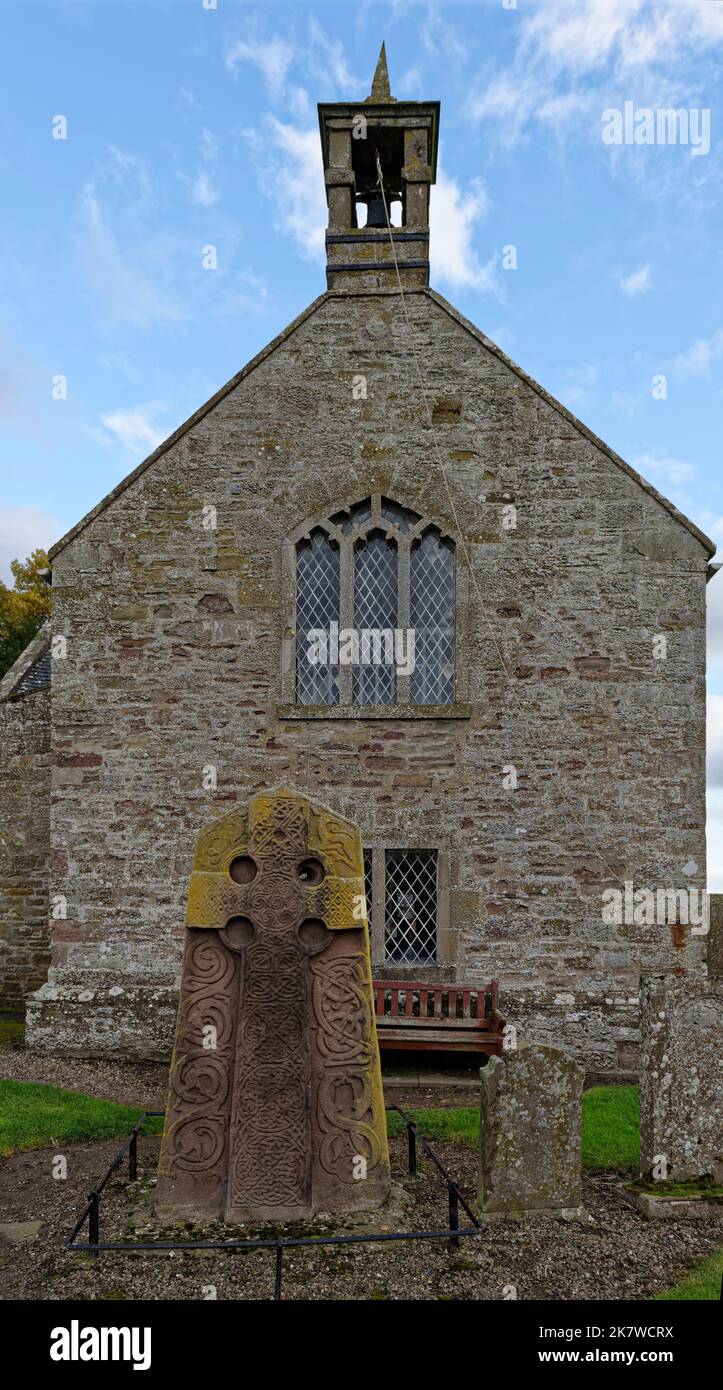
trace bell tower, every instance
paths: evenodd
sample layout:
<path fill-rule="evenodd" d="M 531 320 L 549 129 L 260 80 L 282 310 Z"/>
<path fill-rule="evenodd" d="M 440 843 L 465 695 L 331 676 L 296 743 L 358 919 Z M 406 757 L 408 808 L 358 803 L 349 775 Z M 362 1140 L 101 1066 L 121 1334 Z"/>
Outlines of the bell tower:
<path fill-rule="evenodd" d="M 423 288 L 429 285 L 429 189 L 436 179 L 440 102 L 398 102 L 391 94 L 385 47 L 383 43 L 369 96 L 360 103 L 320 103 L 318 108 L 329 217 L 326 235 L 328 289 L 344 293 L 398 292 L 395 252 L 404 291 Z M 393 248 L 384 207 L 384 197 L 392 224 Z M 379 182 L 380 165 L 384 192 Z"/>

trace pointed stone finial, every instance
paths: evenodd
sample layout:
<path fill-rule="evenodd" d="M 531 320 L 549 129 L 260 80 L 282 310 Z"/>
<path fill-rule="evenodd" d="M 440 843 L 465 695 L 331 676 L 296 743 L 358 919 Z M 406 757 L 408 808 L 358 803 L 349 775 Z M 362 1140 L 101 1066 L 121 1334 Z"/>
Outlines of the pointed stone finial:
<path fill-rule="evenodd" d="M 395 100 L 391 93 L 385 46 L 383 41 L 373 79 L 371 92 L 366 101 L 373 102 L 389 102 Z"/>

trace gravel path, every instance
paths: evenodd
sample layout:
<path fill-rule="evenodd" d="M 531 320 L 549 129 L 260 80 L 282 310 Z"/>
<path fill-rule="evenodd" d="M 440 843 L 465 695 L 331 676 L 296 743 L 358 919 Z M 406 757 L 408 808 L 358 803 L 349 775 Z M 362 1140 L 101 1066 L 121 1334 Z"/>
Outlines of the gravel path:
<path fill-rule="evenodd" d="M 547 1218 L 491 1224 L 483 1235 L 463 1241 L 459 1252 L 450 1252 L 444 1241 L 294 1251 L 285 1255 L 283 1295 L 286 1300 L 500 1300 L 515 1286 L 519 1299 L 640 1299 L 679 1280 L 691 1265 L 720 1245 L 721 1224 L 710 1221 L 650 1223 L 621 1202 L 615 1191 L 617 1176 L 611 1173 L 584 1178 L 584 1201 L 593 1221 L 587 1224 Z M 0 1239 L 0 1297 L 7 1299 L 131 1299 L 196 1300 L 209 1297 L 210 1288 L 220 1300 L 264 1300 L 273 1294 L 273 1254 L 265 1250 L 228 1255 L 220 1252 L 72 1255 L 62 1245 L 92 1186 L 118 1148 L 118 1142 L 62 1146 L 69 1163 L 66 1182 L 52 1178 L 52 1150 L 35 1150 L 0 1161 L 0 1205 L 5 1223 L 42 1222 L 39 1230 L 14 1231 L 15 1240 Z M 110 1239 L 155 1238 L 148 1226 L 159 1140 L 148 1137 L 140 1145 L 140 1182 L 132 1188 L 115 1178 L 108 1185 L 102 1202 L 101 1235 Z M 396 1190 L 393 1229 L 437 1229 L 446 1225 L 446 1194 L 432 1165 L 423 1160 L 416 1180 L 405 1174 L 405 1139 L 396 1137 L 391 1143 Z M 441 1160 L 461 1181 L 465 1192 L 474 1192 L 475 1152 L 467 1145 L 445 1142 L 435 1146 Z M 311 1233 L 341 1232 L 346 1226 L 317 1219 Z M 207 1228 L 201 1235 L 227 1236 Z M 376 1230 L 384 1228 L 375 1214 Z"/>
<path fill-rule="evenodd" d="M 80 1059 L 25 1051 L 22 1047 L 0 1047 L 0 1078 L 43 1083 L 153 1110 L 164 1108 L 167 1096 L 168 1064 L 158 1062 L 133 1062 L 122 1059 Z M 385 1083 L 385 1095 L 388 1103 L 395 1103 L 407 1108 L 475 1106 L 479 1104 L 479 1088 L 473 1085 L 452 1087 L 441 1084 L 426 1086 L 402 1083 L 394 1086 Z"/>
<path fill-rule="evenodd" d="M 31 1052 L 19 1048 L 3 1047 L 0 1051 L 0 1078 L 42 1083 L 148 1109 L 158 1109 L 165 1107 L 168 1079 L 168 1064 L 153 1062 L 131 1062 L 121 1059 L 84 1059 Z"/>
<path fill-rule="evenodd" d="M 510 1285 L 521 1299 L 639 1299 L 678 1281 L 696 1261 L 719 1247 L 723 1231 L 715 1221 L 649 1223 L 620 1200 L 615 1190 L 619 1177 L 611 1172 L 584 1177 L 584 1199 L 591 1223 L 569 1223 L 550 1218 L 490 1224 L 483 1235 L 462 1241 L 459 1252 L 451 1252 L 444 1241 L 297 1250 L 284 1256 L 284 1298 L 290 1300 L 496 1300 L 510 1296 Z M 134 1299 L 199 1300 L 214 1290 L 218 1299 L 268 1299 L 273 1291 L 273 1256 L 270 1252 L 71 1255 L 62 1246 L 90 1191 L 120 1146 L 116 1141 L 31 1151 L 0 1160 L 0 1289 L 1 1299 Z M 167 1064 L 57 1057 L 4 1046 L 0 1051 L 0 1076 L 40 1082 L 150 1109 L 164 1107 L 168 1075 Z M 133 1187 L 114 1178 L 107 1186 L 102 1205 L 102 1237 L 111 1239 L 158 1238 L 150 1226 L 158 1139 L 147 1138 L 140 1145 L 140 1183 Z M 416 1180 L 405 1172 L 406 1140 L 402 1136 L 391 1141 L 395 1190 L 394 1213 L 386 1229 L 433 1229 L 446 1226 L 446 1192 L 430 1163 L 423 1160 Z M 386 1101 L 407 1107 L 475 1105 L 478 1100 L 477 1088 L 427 1086 L 386 1087 Z M 448 1141 L 435 1143 L 435 1150 L 469 1195 L 475 1192 L 476 1156 L 472 1147 Z M 68 1157 L 67 1180 L 52 1177 L 55 1152 Z M 347 1226 L 316 1221 L 312 1234 L 343 1232 Z M 222 1239 L 229 1233 L 222 1229 L 200 1233 Z M 375 1229 L 385 1229 L 384 1218 L 373 1217 Z"/>

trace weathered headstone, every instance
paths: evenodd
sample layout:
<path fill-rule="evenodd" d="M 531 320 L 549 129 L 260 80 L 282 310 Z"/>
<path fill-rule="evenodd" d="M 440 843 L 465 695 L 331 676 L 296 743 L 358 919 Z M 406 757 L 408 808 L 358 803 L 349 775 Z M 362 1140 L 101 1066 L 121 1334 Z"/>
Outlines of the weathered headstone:
<path fill-rule="evenodd" d="M 481 1148 L 478 1193 L 478 1207 L 484 1215 L 516 1216 L 525 1213 L 578 1213 L 581 1209 L 581 1101 L 584 1071 L 568 1053 L 552 1045 L 523 1043 L 500 1058 L 492 1058 L 481 1070 Z"/>
<path fill-rule="evenodd" d="M 641 1175 L 680 1181 L 710 1176 L 715 1182 L 723 1182 L 723 981 L 690 975 L 680 977 L 643 975 L 640 988 L 641 1030 Z"/>
<path fill-rule="evenodd" d="M 380 1064 L 375 1022 L 360 835 L 354 825 L 297 794 L 284 789 L 254 796 L 247 807 L 217 821 L 200 835 L 190 884 L 178 1024 L 158 1182 L 158 1213 L 164 1219 L 222 1218 L 235 1222 L 302 1219 L 321 1211 L 368 1210 L 382 1203 L 390 1190 L 390 1176 Z"/>

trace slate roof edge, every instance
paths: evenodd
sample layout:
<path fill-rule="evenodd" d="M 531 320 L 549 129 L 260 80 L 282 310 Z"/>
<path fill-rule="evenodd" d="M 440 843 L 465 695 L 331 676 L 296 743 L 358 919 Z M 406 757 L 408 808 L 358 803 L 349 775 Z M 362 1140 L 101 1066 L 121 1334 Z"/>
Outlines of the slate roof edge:
<path fill-rule="evenodd" d="M 16 659 L 0 682 L 0 703 L 4 703 L 11 698 L 30 670 L 35 664 L 39 658 L 43 656 L 50 646 L 51 636 L 50 622 L 48 619 Z"/>
<path fill-rule="evenodd" d="M 314 300 L 236 374 L 188 418 L 166 439 L 50 548 L 48 555 L 51 562 L 64 549 L 100 514 L 168 450 L 191 429 L 197 424 L 247 376 L 264 361 L 307 319 L 332 295 L 326 290 Z"/>
<path fill-rule="evenodd" d="M 716 544 L 682 512 L 598 436 L 518 365 L 497 345 L 434 289 L 426 287 L 421 291 L 435 302 L 529 386 L 549 405 L 559 413 L 596 447 L 610 459 L 699 541 L 712 557 L 716 552 Z"/>

